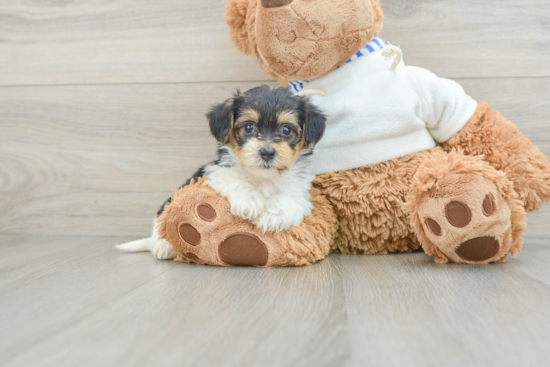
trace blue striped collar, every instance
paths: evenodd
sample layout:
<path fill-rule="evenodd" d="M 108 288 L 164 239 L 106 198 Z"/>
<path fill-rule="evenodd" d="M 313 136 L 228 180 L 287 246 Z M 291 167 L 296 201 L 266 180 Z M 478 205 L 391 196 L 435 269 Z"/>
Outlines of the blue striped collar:
<path fill-rule="evenodd" d="M 365 47 L 361 49 L 348 59 L 344 64 L 337 67 L 338 68 L 359 58 L 366 55 L 383 49 L 386 43 L 383 39 L 376 35 Z M 296 93 L 301 91 L 309 81 L 297 81 L 291 82 L 287 85 L 292 93 Z"/>

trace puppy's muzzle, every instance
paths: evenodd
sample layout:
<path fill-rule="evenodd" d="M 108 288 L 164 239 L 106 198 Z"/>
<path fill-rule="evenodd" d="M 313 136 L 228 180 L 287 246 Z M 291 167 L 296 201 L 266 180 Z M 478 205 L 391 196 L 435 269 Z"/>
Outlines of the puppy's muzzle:
<path fill-rule="evenodd" d="M 270 162 L 274 159 L 276 154 L 276 150 L 272 147 L 264 147 L 260 149 L 259 153 L 262 160 L 266 162 Z"/>

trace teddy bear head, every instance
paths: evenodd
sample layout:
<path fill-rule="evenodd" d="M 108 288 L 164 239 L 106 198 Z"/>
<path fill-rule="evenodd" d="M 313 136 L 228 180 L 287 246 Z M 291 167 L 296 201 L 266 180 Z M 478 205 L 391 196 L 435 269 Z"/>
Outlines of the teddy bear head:
<path fill-rule="evenodd" d="M 293 81 L 316 79 L 329 73 L 347 60 L 356 52 L 366 45 L 373 37 L 381 32 L 383 25 L 383 15 L 379 0 L 228 0 L 226 7 L 226 21 L 230 28 L 230 36 L 232 41 L 241 52 L 254 55 L 263 69 L 283 84 Z"/>

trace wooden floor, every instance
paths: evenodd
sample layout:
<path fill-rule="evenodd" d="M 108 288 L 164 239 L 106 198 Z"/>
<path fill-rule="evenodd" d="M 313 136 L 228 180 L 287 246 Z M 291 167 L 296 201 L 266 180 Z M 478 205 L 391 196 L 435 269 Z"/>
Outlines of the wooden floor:
<path fill-rule="evenodd" d="M 225 0 L 172 0 L 138 1 L 116 0 L 61 1 L 1 0 L 0 5 L 0 366 L 9 366 L 387 366 L 550 366 L 550 203 L 529 216 L 525 249 L 506 265 L 476 266 L 437 265 L 423 253 L 385 256 L 333 256 L 314 266 L 297 269 L 218 268 L 157 261 L 149 254 L 120 254 L 111 245 L 148 235 L 155 210 L 191 173 L 214 156 L 215 142 L 209 134 L 204 115 L 208 106 L 226 99 L 236 88 L 244 89 L 271 82 L 252 57 L 241 55 L 230 42 L 223 17 Z M 478 101 L 488 100 L 550 157 L 550 0 L 380 0 L 386 17 L 382 38 L 402 48 L 406 64 L 427 68 L 440 76 L 455 79 Z"/>
<path fill-rule="evenodd" d="M 438 265 L 423 253 L 381 256 L 350 256 L 332 255 L 318 264 L 303 268 L 269 269 L 240 267 L 226 268 L 180 264 L 170 261 L 157 261 L 149 253 L 131 254 L 115 252 L 111 244 L 128 239 L 117 237 L 43 236 L 0 236 L 0 365 L 15 366 L 278 366 L 550 366 L 550 247 L 547 240 L 529 239 L 522 254 L 505 265 L 476 266 Z"/>

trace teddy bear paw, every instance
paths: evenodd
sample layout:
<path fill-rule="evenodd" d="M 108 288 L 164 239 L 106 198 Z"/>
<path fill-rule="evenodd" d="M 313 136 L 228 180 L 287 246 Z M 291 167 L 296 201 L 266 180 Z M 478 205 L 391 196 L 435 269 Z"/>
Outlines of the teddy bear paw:
<path fill-rule="evenodd" d="M 330 243 L 336 229 L 336 216 L 329 203 L 317 190 L 313 190 L 312 197 L 317 206 L 312 215 L 304 219 L 300 226 L 279 232 L 264 232 L 249 221 L 232 214 L 230 202 L 204 183 L 203 179 L 175 192 L 171 203 L 157 220 L 159 238 L 170 243 L 172 251 L 176 254 L 176 261 L 191 263 L 224 266 L 239 265 L 265 267 L 300 266 L 309 265 L 324 258 L 330 249 Z"/>
<path fill-rule="evenodd" d="M 224 265 L 266 266 L 269 259 L 269 252 L 264 242 L 255 235 L 245 231 L 232 233 L 228 235 L 223 239 L 213 234 L 216 232 L 225 232 L 219 227 L 220 223 L 216 223 L 216 212 L 210 205 L 203 203 L 197 206 L 197 215 L 203 223 L 181 223 L 178 227 L 179 236 L 185 245 L 191 245 L 176 260 L 201 264 Z M 207 235 L 200 234 L 207 233 Z"/>
<path fill-rule="evenodd" d="M 483 185 L 473 185 L 460 191 L 460 195 L 435 195 L 426 197 L 419 211 L 426 236 L 436 246 L 439 251 L 436 255 L 436 262 L 443 263 L 449 262 L 479 264 L 494 262 L 504 262 L 510 250 L 512 238 L 511 210 L 494 186 L 486 181 Z"/>
<path fill-rule="evenodd" d="M 281 257 L 280 250 L 273 245 L 272 241 L 261 240 L 262 233 L 253 233 L 254 227 L 251 223 L 232 215 L 228 205 L 226 206 L 221 198 L 218 203 L 213 203 L 216 207 L 209 204 L 199 196 L 195 203 L 185 202 L 184 208 L 180 208 L 176 217 L 169 216 L 162 225 L 172 245 L 172 251 L 177 255 L 175 260 L 179 262 L 227 266 L 232 265 L 255 266 L 277 266 L 277 259 Z"/>

